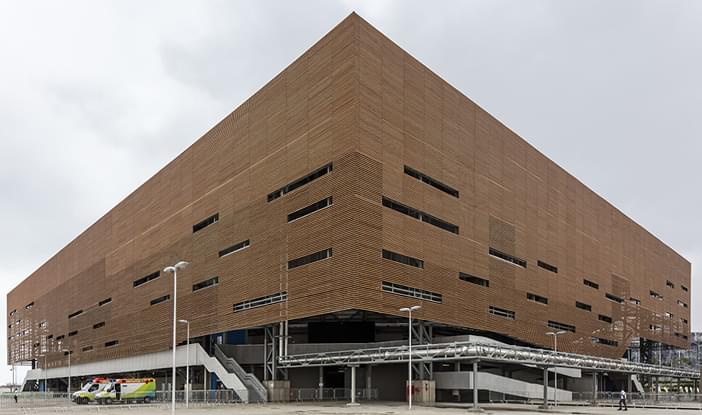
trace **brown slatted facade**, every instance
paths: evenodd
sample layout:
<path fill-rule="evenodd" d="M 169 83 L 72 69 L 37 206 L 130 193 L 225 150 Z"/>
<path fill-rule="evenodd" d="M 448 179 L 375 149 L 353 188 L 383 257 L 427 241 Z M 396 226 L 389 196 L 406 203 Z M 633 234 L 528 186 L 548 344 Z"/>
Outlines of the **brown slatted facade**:
<path fill-rule="evenodd" d="M 575 179 L 356 15 L 351 15 L 269 83 L 8 294 L 8 362 L 27 361 L 59 348 L 56 338 L 63 335 L 62 347 L 74 349 L 73 363 L 107 359 L 169 349 L 171 301 L 151 306 L 150 301 L 169 293 L 173 282 L 168 274 L 134 288 L 133 281 L 185 258 L 193 265 L 179 274 L 178 317 L 191 320 L 193 337 L 355 308 L 399 316 L 398 307 L 423 303 L 417 318 L 449 325 L 499 333 L 527 343 L 548 347 L 551 340 L 544 335 L 549 319 L 576 326 L 576 332 L 558 339 L 562 350 L 619 358 L 630 341 L 639 336 L 685 348 L 691 309 L 680 306 L 677 300 L 690 304 L 690 267 L 687 261 Z M 458 235 L 382 206 L 383 196 L 459 226 Z M 442 304 L 416 300 L 381 291 L 382 280 L 442 294 Z M 268 203 L 267 194 L 333 161 L 333 172 Z M 279 292 L 288 292 L 288 301 L 235 313 L 233 304 Z M 460 191 L 458 199 L 404 173 L 406 165 Z M 287 214 L 332 195 L 334 205 L 288 224 Z M 288 260 L 333 247 L 333 257 L 288 271 Z M 381 258 L 382 248 L 424 260 L 424 270 Z M 528 261 L 526 269 L 488 255 L 490 247 Z M 220 259 L 218 251 L 248 238 L 251 246 Z M 459 271 L 490 280 L 488 288 L 458 279 Z M 191 226 L 218 212 L 219 221 L 194 234 Z M 487 313 L 490 305 L 516 312 L 514 321 Z M 192 293 L 192 284 L 217 276 L 220 284 Z M 618 341 L 618 347 L 592 344 L 591 336 Z M 548 298 L 548 305 L 527 300 L 527 291 Z M 558 267 L 557 274 L 537 266 L 539 260 Z M 60 353 L 51 355 L 49 366 L 62 365 Z M 605 298 L 606 292 L 625 299 L 623 305 Z M 593 306 L 590 312 L 575 307 L 576 300 Z M 599 283 L 599 290 L 583 285 L 584 278 Z M 612 317 L 612 324 L 598 320 L 600 314 Z M 663 295 L 663 300 L 651 298 L 650 289 Z M 84 311 L 70 320 L 67 316 L 79 309 Z M 120 344 L 105 347 L 113 339 Z"/>

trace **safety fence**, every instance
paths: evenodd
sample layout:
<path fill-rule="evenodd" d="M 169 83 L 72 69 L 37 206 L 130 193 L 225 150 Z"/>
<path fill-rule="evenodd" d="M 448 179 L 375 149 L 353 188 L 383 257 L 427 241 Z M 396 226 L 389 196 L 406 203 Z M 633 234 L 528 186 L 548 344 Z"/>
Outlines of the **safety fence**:
<path fill-rule="evenodd" d="M 290 400 L 299 402 L 310 401 L 351 401 L 351 389 L 345 388 L 292 388 L 290 391 Z M 356 390 L 356 401 L 367 400 L 378 400 L 378 389 L 368 389 L 365 388 Z"/>
<path fill-rule="evenodd" d="M 627 394 L 627 405 L 633 407 L 661 406 L 669 408 L 683 408 L 702 409 L 702 394 L 682 393 L 670 393 L 656 392 L 644 393 L 633 392 Z M 581 392 L 579 393 L 573 392 L 572 403 L 590 404 L 594 401 L 601 406 L 618 406 L 620 398 L 620 392 L 598 392 L 594 396 L 592 392 Z"/>
<path fill-rule="evenodd" d="M 153 396 L 146 399 L 132 399 L 114 398 L 103 400 L 101 404 L 96 400 L 90 400 L 82 405 L 71 401 L 67 393 L 51 392 L 22 392 L 17 394 L 11 393 L 0 393 L 0 409 L 14 408 L 18 409 L 22 408 L 26 409 L 37 408 L 93 405 L 118 406 L 136 406 L 152 405 L 161 406 L 170 404 L 173 396 L 170 391 L 157 391 Z M 195 406 L 222 405 L 238 404 L 242 401 L 234 391 L 225 389 L 217 390 L 193 390 L 188 393 L 188 403 Z M 176 402 L 180 407 L 186 403 L 186 391 L 175 391 Z"/>
<path fill-rule="evenodd" d="M 631 407 L 659 407 L 685 409 L 702 409 L 702 394 L 682 393 L 641 393 L 633 392 L 627 394 L 627 404 Z M 593 400 L 593 392 L 572 392 L 572 399 L 560 399 L 554 402 L 553 390 L 549 388 L 548 401 L 551 406 L 555 404 L 571 406 L 575 405 L 590 406 L 594 403 L 599 406 L 618 406 L 621 392 L 598 392 Z M 528 404 L 543 405 L 543 398 L 525 398 L 520 396 L 524 391 L 480 391 L 480 403 L 503 404 Z M 453 401 L 457 402 L 461 399 L 471 401 L 470 389 L 467 394 L 453 396 Z"/>

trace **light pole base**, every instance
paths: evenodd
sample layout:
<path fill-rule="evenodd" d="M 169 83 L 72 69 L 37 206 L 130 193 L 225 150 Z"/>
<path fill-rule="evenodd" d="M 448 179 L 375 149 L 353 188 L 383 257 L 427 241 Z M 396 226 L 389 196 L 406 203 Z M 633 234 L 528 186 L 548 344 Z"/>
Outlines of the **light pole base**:
<path fill-rule="evenodd" d="M 486 411 L 482 408 L 475 408 L 471 407 L 471 408 L 467 410 L 467 412 L 474 413 L 483 413 Z"/>
<path fill-rule="evenodd" d="M 350 402 L 345 405 L 347 406 L 360 406 L 360 403 L 354 402 Z"/>

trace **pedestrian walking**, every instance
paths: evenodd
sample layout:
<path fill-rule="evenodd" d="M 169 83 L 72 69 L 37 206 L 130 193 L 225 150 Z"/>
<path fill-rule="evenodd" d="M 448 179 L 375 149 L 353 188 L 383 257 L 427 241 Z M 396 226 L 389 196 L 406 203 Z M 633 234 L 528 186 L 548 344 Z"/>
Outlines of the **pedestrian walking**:
<path fill-rule="evenodd" d="M 627 395 L 623 387 L 620 393 L 619 406 L 618 410 L 621 411 L 623 406 L 625 411 L 628 411 L 627 402 L 626 403 Z"/>

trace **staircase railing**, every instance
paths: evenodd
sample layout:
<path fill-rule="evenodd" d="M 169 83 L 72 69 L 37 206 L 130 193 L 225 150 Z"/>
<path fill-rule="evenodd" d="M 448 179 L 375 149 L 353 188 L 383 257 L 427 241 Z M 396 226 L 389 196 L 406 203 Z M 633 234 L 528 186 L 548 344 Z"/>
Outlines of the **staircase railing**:
<path fill-rule="evenodd" d="M 233 373 L 241 379 L 247 387 L 251 393 L 255 394 L 259 402 L 267 402 L 267 390 L 254 374 L 248 373 L 240 366 L 236 360 L 226 355 L 222 350 L 219 345 L 215 345 L 215 356 L 220 362 L 229 372 Z M 253 396 L 250 396 L 250 401 L 254 401 Z"/>

